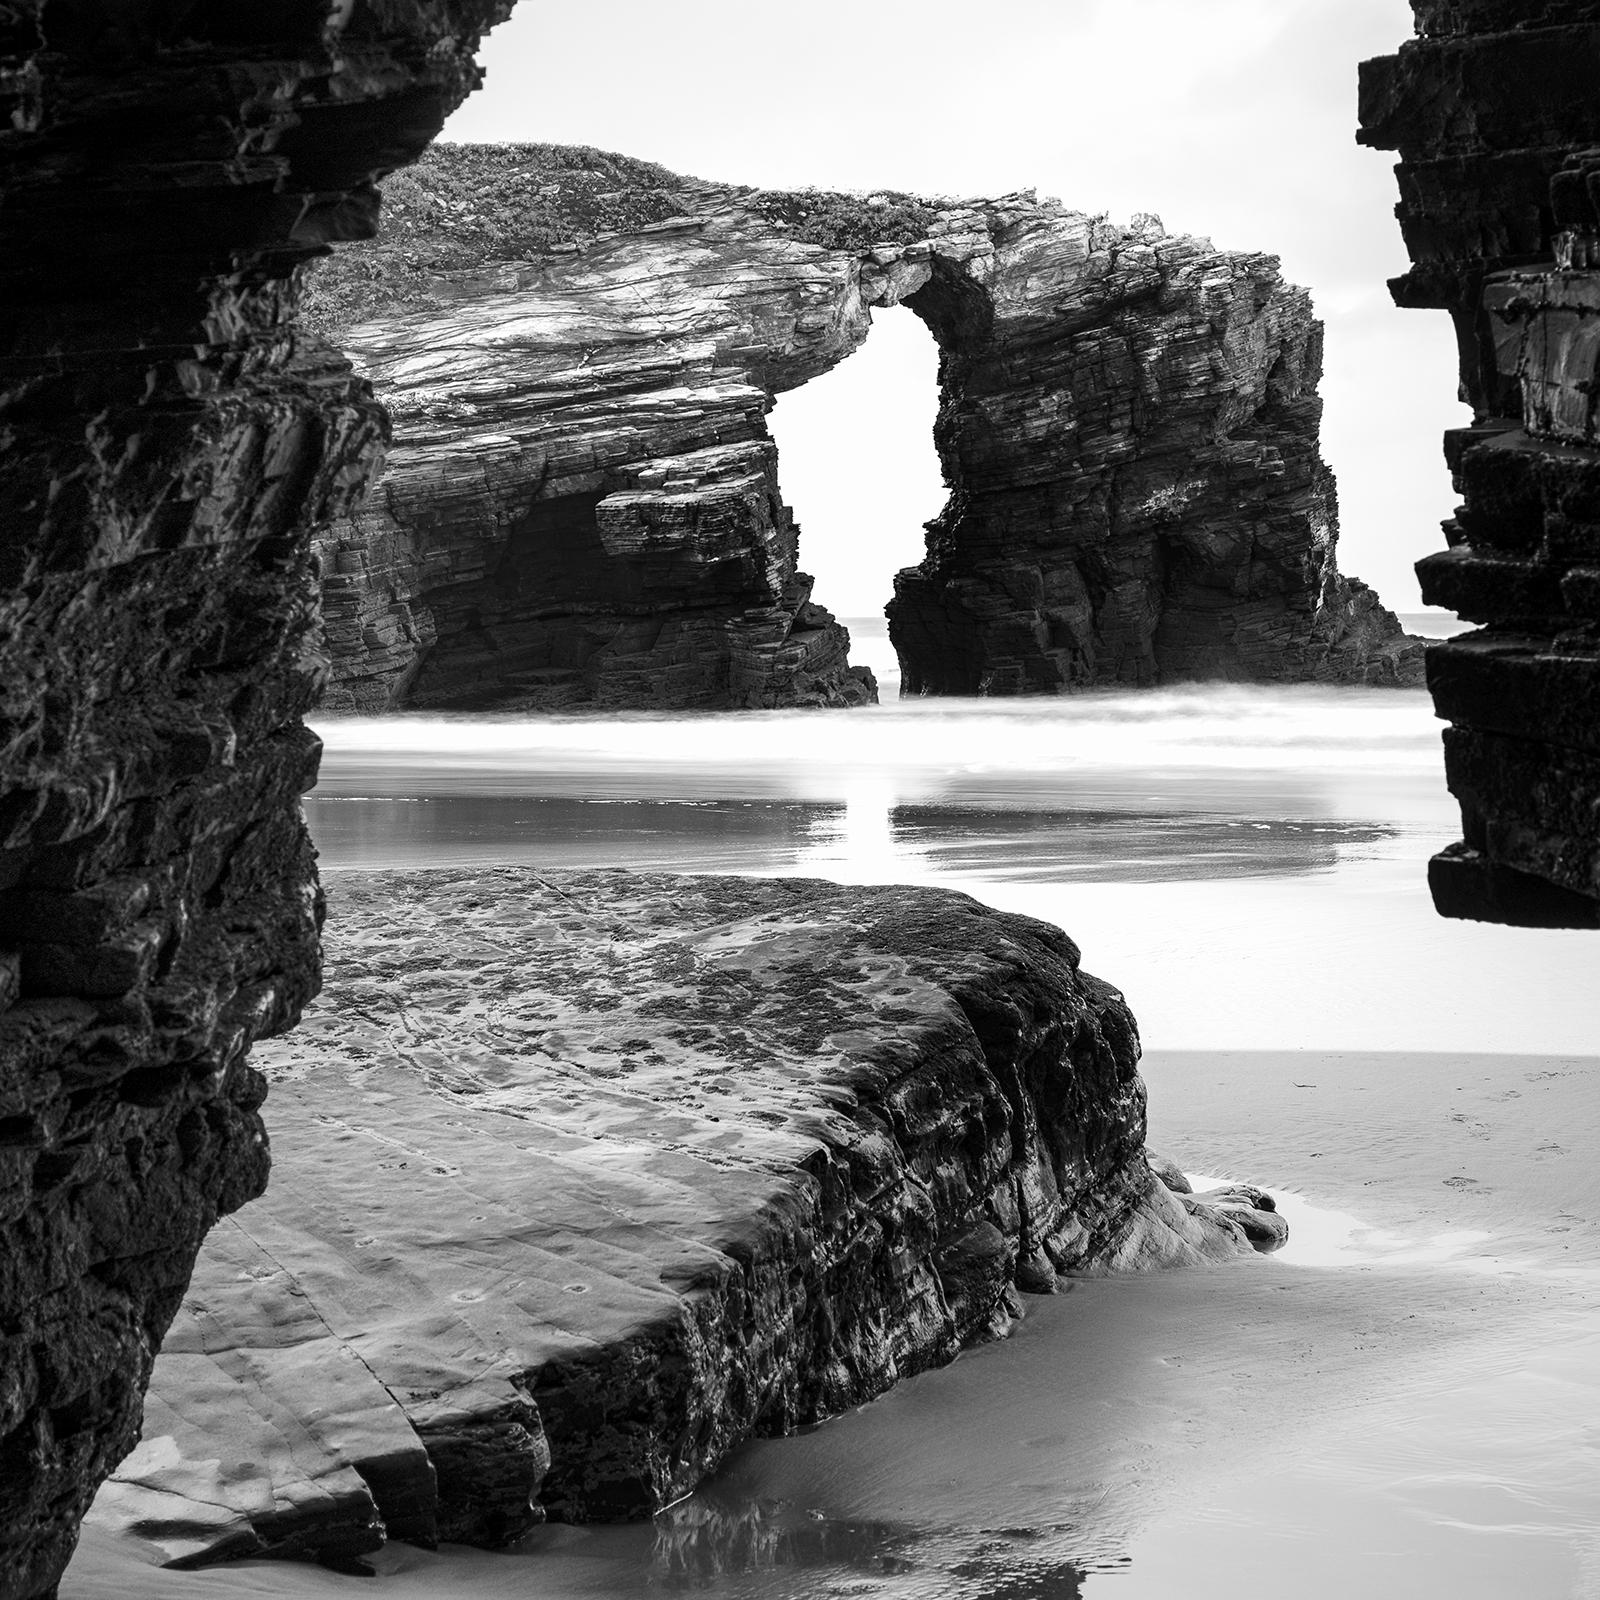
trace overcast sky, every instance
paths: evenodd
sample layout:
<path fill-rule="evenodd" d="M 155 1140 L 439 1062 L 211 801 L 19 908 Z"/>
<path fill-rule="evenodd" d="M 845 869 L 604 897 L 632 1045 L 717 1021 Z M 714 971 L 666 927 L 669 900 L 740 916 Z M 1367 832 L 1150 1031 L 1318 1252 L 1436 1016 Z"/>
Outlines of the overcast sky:
<path fill-rule="evenodd" d="M 1328 328 L 1323 451 L 1341 483 L 1342 569 L 1371 581 L 1397 610 L 1419 605 L 1411 563 L 1443 543 L 1437 524 L 1454 504 L 1438 434 L 1468 417 L 1455 400 L 1454 349 L 1446 314 L 1393 309 L 1384 282 L 1407 266 L 1394 215 L 1393 156 L 1355 146 L 1357 61 L 1391 51 L 1412 32 L 1407 0 L 928 0 L 916 6 L 780 0 L 588 0 L 566 8 L 528 2 L 489 36 L 481 56 L 488 82 L 446 125 L 446 139 L 580 142 L 655 160 L 683 173 L 745 183 L 973 195 L 1031 187 L 1089 212 L 1158 212 L 1170 230 L 1210 236 L 1219 246 L 1279 254 L 1287 278 L 1309 287 Z M 817 598 L 847 616 L 880 609 L 894 568 L 920 555 L 920 522 L 942 502 L 927 434 L 933 408 L 931 342 L 909 313 L 896 311 L 852 361 L 777 405 L 784 492 L 802 520 L 802 564 L 818 576 Z"/>

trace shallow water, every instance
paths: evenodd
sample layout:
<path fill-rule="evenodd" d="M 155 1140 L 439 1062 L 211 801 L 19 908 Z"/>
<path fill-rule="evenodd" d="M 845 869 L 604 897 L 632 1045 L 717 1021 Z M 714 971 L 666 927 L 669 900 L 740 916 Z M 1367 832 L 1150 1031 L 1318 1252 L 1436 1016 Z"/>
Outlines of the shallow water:
<path fill-rule="evenodd" d="M 1019 1332 L 803 1436 L 748 1445 L 703 1489 L 644 1528 L 545 1528 L 514 1554 L 383 1552 L 376 1585 L 259 1563 L 200 1576 L 138 1574 L 94 1537 L 69 1574 L 62 1600 L 263 1594 L 634 1596 L 688 1590 L 719 1597 L 982 1596 L 997 1600 L 1412 1596 L 1471 1599 L 1600 1595 L 1600 1185 L 1588 1152 L 1600 1115 L 1600 947 L 1591 935 L 1444 922 L 1427 902 L 1425 859 L 1457 831 L 1439 769 L 1438 727 L 1421 693 L 1211 687 L 1044 702 L 916 702 L 853 712 L 471 721 L 328 721 L 323 783 L 306 807 L 326 868 L 471 860 L 779 873 L 939 883 L 1060 923 L 1082 944 L 1086 966 L 1121 985 L 1142 1023 L 1153 1143 L 1191 1169 L 1266 1184 L 1295 1230 L 1287 1251 L 1220 1269 L 1076 1284 L 1068 1294 L 1033 1301 Z"/>
<path fill-rule="evenodd" d="M 1595 941 L 1581 933 L 1496 928 L 1435 917 L 1424 884 L 1427 856 L 1458 836 L 1458 816 L 1442 782 L 1438 725 L 1423 692 L 1209 687 L 1040 701 L 917 700 L 840 713 L 789 712 L 454 720 L 413 717 L 325 722 L 323 780 L 306 807 L 326 868 L 480 861 L 813 875 L 843 880 L 937 882 L 1063 925 L 1083 947 L 1086 965 L 1126 991 L 1148 1044 L 1187 1048 L 1311 1047 L 1591 1051 L 1596 1048 Z"/>

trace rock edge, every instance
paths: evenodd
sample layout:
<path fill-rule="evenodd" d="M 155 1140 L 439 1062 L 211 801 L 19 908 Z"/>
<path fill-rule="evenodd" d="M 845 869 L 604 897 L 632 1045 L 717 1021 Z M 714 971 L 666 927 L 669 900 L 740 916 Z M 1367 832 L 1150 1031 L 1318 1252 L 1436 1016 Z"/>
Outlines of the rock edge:
<path fill-rule="evenodd" d="M 1060 930 L 941 889 L 844 887 L 813 880 L 445 869 L 430 873 L 339 873 L 330 888 L 337 921 L 324 994 L 292 1039 L 258 1049 L 278 1151 L 273 1189 L 215 1231 L 154 1373 L 143 1443 L 96 1502 L 94 1520 L 143 1541 L 151 1558 L 186 1566 L 248 1553 L 348 1558 L 388 1537 L 506 1543 L 545 1515 L 566 1520 L 643 1516 L 690 1490 L 740 1440 L 820 1420 L 1009 1327 L 1022 1308 L 1016 1291 L 1053 1292 L 1060 1276 L 1229 1259 L 1252 1249 L 1240 1219 L 1172 1195 L 1146 1163 L 1137 1030 L 1120 993 L 1081 970 L 1077 948 Z"/>

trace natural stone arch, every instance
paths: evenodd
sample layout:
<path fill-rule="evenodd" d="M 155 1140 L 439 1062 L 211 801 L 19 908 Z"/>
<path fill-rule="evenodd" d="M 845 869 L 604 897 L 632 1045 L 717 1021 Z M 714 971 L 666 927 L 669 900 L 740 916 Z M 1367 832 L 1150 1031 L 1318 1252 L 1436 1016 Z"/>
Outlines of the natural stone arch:
<path fill-rule="evenodd" d="M 1207 240 L 1168 239 L 1152 218 L 1121 228 L 1027 194 L 964 202 L 770 192 L 700 183 L 624 158 L 552 147 L 455 147 L 433 153 L 385 243 L 335 262 L 318 287 L 327 325 L 368 373 L 395 416 L 396 443 L 383 491 L 324 540 L 335 709 L 508 704 L 719 705 L 848 704 L 865 697 L 833 618 L 812 600 L 763 417 L 774 397 L 837 365 L 867 337 L 873 308 L 905 303 L 927 323 L 942 349 L 937 446 L 952 496 L 930 528 L 927 559 L 898 580 L 890 626 L 912 693 L 1034 693 L 1188 678 L 1412 680 L 1420 655 L 1367 590 L 1337 574 L 1333 482 L 1317 451 L 1320 330 L 1305 292 L 1283 283 L 1274 257 L 1217 251 Z"/>

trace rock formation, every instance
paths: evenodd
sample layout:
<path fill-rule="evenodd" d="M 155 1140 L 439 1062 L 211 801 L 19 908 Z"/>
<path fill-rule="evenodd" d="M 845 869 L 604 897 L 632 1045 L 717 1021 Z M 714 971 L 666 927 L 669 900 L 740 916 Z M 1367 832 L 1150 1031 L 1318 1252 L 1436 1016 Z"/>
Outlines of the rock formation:
<path fill-rule="evenodd" d="M 373 180 L 419 152 L 476 77 L 471 48 L 510 0 L 381 0 L 294 7 L 13 1 L 0 11 L 0 1098 L 0 1598 L 50 1594 L 98 1482 L 135 1442 L 147 1374 L 208 1226 L 261 1189 L 267 1168 L 259 1076 L 245 1061 L 250 1040 L 285 1028 L 317 986 L 320 900 L 297 797 L 315 776 L 318 746 L 298 720 L 323 688 L 310 525 L 349 507 L 382 453 L 384 418 L 345 360 L 292 326 L 295 269 L 332 240 L 370 232 L 378 205 Z"/>
<path fill-rule="evenodd" d="M 783 1432 L 857 1404 L 1019 1315 L 1017 1291 L 1054 1292 L 1059 1274 L 1226 1258 L 1282 1243 L 1283 1225 L 1259 1190 L 1173 1196 L 1146 1164 L 1137 1030 L 1119 993 L 1079 970 L 1077 949 L 1059 930 L 943 890 L 604 872 L 543 876 L 521 869 L 336 874 L 327 989 L 293 1036 L 255 1051 L 270 1090 L 277 1163 L 271 1191 L 214 1232 L 154 1374 L 142 1444 L 107 1485 L 91 1515 L 171 1565 L 263 1552 L 349 1558 L 389 1537 L 501 1544 L 546 1515 L 565 1520 L 643 1516 L 685 1493 L 751 1433 Z"/>
<path fill-rule="evenodd" d="M 309 303 L 321 326 L 349 351 L 395 417 L 395 443 L 380 491 L 321 540 L 335 709 L 572 704 L 697 706 L 854 703 L 868 691 L 846 665 L 846 638 L 796 570 L 796 528 L 781 500 L 764 416 L 773 399 L 844 360 L 866 338 L 873 308 L 905 303 L 929 325 L 941 348 L 941 408 L 935 436 L 951 495 L 920 566 L 897 577 L 889 621 L 908 693 L 1009 694 L 1199 678 L 1394 683 L 1419 681 L 1421 650 L 1368 590 L 1337 572 L 1335 484 L 1318 451 L 1321 333 L 1306 293 L 1283 283 L 1275 259 L 1168 236 L 1151 217 L 1122 228 L 1025 194 L 964 202 L 763 191 L 697 182 L 627 158 L 548 146 L 442 147 L 387 188 L 385 236 L 321 266 Z"/>
<path fill-rule="evenodd" d="M 1449 310 L 1460 347 L 1461 395 L 1474 409 L 1473 425 L 1446 433 L 1444 453 L 1464 502 L 1445 529 L 1449 549 L 1418 563 L 1425 598 L 1483 626 L 1427 649 L 1427 678 L 1439 713 L 1453 724 L 1445 737 L 1448 782 L 1461 805 L 1464 837 L 1429 867 L 1435 903 L 1447 915 L 1546 925 L 1600 925 L 1600 448 L 1595 409 L 1600 298 L 1600 99 L 1593 82 L 1600 51 L 1600 5 L 1572 0 L 1412 0 L 1420 38 L 1361 68 L 1361 142 L 1400 152 L 1398 216 L 1414 268 L 1390 286 L 1399 305 Z"/>

